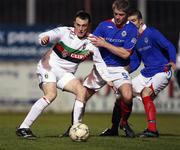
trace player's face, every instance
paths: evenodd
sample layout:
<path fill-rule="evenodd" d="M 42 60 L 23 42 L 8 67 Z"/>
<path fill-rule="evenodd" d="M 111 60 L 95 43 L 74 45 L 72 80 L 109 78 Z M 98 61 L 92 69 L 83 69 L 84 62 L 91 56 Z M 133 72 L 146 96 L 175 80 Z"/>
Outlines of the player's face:
<path fill-rule="evenodd" d="M 139 18 L 135 15 L 131 15 L 133 16 L 129 16 L 128 19 L 130 21 L 136 25 L 139 30 L 141 23 L 141 19 L 137 19 Z"/>
<path fill-rule="evenodd" d="M 74 31 L 76 35 L 80 38 L 83 38 L 86 34 L 88 30 L 89 26 L 89 22 L 88 19 L 84 20 L 80 19 L 81 18 L 76 18 L 76 20 L 74 22 L 75 31 Z"/>
<path fill-rule="evenodd" d="M 116 7 L 113 11 L 114 18 L 116 26 L 117 25 L 121 25 L 125 22 L 127 18 L 127 14 L 123 11 L 122 10 L 118 10 Z"/>

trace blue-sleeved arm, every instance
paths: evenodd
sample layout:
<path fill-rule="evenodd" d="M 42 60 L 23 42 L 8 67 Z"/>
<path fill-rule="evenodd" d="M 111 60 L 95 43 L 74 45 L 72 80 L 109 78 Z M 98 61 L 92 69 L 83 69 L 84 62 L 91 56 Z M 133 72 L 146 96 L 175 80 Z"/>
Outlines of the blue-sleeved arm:
<path fill-rule="evenodd" d="M 138 30 L 136 26 L 133 24 L 132 23 L 130 30 L 126 39 L 124 43 L 124 44 L 123 48 L 131 50 L 133 50 L 133 48 L 134 48 L 137 41 L 138 34 Z"/>
<path fill-rule="evenodd" d="M 155 42 L 163 49 L 167 51 L 170 59 L 170 62 L 172 62 L 176 63 L 176 49 L 172 43 L 168 40 L 166 39 L 164 35 L 157 30 L 155 29 L 153 29 L 152 39 L 153 37 L 154 41 Z"/>
<path fill-rule="evenodd" d="M 130 57 L 130 73 L 134 72 L 140 65 L 141 64 L 141 60 L 140 56 L 139 56 L 137 51 L 135 49 Z"/>

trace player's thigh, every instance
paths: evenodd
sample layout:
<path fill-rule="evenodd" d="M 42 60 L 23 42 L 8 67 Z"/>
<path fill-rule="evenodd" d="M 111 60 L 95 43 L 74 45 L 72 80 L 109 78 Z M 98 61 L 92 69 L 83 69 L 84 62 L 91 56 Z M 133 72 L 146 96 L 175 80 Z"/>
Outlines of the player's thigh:
<path fill-rule="evenodd" d="M 65 85 L 63 90 L 73 93 L 77 95 L 80 94 L 84 94 L 84 93 L 86 89 L 78 79 L 75 78 L 71 80 Z"/>
<path fill-rule="evenodd" d="M 57 88 L 63 90 L 65 90 L 65 86 L 67 86 L 71 80 L 77 79 L 76 78 L 74 75 L 74 74 L 67 72 L 63 73 L 64 74 L 60 73 L 62 74 L 59 78 L 58 76 L 57 84 Z"/>
<path fill-rule="evenodd" d="M 159 73 L 152 77 L 151 86 L 152 84 L 152 90 L 153 90 L 155 95 L 156 95 L 166 87 L 169 83 L 171 76 L 168 72 L 161 72 L 163 73 Z"/>
<path fill-rule="evenodd" d="M 57 94 L 56 82 L 47 82 L 42 84 L 42 89 L 44 93 L 44 96 L 51 102 L 56 98 Z"/>
<path fill-rule="evenodd" d="M 132 89 L 132 84 L 128 83 L 126 83 L 122 84 L 119 88 L 120 89 L 118 89 L 121 94 L 121 96 L 122 96 L 124 100 L 129 101 L 131 101 L 132 97 L 132 92 L 133 94 Z"/>
<path fill-rule="evenodd" d="M 132 79 L 132 84 L 133 92 L 134 96 L 139 95 L 140 95 L 140 94 L 144 88 L 145 86 L 146 88 L 146 84 L 144 76 L 143 77 L 140 73 L 139 75 Z"/>
<path fill-rule="evenodd" d="M 103 80 L 99 73 L 98 72 L 94 67 L 93 70 L 91 72 L 86 78 L 83 83 L 83 87 L 84 86 L 91 90 L 97 91 L 103 87 L 107 82 Z"/>
<path fill-rule="evenodd" d="M 114 85 L 117 90 L 118 88 L 118 90 L 120 94 L 123 98 L 124 99 L 127 101 L 131 100 L 132 98 L 132 86 L 131 79 L 129 78 L 120 78 L 117 80 L 113 81 L 113 85 Z"/>
<path fill-rule="evenodd" d="M 45 69 L 41 63 L 40 61 L 37 66 L 37 71 L 36 71 L 39 81 L 40 84 L 44 83 L 55 82 L 56 82 L 56 77 L 55 73 L 51 70 L 49 70 Z"/>

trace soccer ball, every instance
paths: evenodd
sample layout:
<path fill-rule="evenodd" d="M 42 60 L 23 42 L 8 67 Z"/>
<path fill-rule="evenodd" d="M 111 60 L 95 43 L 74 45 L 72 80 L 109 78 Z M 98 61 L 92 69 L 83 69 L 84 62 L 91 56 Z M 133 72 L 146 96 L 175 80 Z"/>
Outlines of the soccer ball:
<path fill-rule="evenodd" d="M 70 128 L 69 135 L 72 140 L 78 142 L 86 141 L 88 139 L 89 135 L 89 129 L 87 125 L 80 123 L 76 123 L 78 124 L 75 124 Z"/>

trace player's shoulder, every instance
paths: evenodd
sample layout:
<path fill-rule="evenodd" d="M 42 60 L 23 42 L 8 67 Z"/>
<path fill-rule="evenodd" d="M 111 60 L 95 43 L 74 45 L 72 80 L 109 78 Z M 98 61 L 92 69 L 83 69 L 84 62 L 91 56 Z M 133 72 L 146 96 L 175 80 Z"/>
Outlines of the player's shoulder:
<path fill-rule="evenodd" d="M 137 26 L 132 23 L 133 22 L 127 21 L 124 27 L 126 29 L 124 29 L 126 32 L 137 36 L 138 34 L 138 28 L 136 27 Z"/>
<path fill-rule="evenodd" d="M 160 34 L 161 34 L 159 30 L 156 28 L 151 26 L 147 28 L 148 33 L 152 35 L 152 36 L 156 36 Z"/>
<path fill-rule="evenodd" d="M 133 23 L 131 21 L 127 21 L 125 25 L 127 28 L 134 30 L 138 30 L 137 26 Z"/>
<path fill-rule="evenodd" d="M 150 26 L 146 28 L 149 30 L 147 31 L 152 32 L 160 32 L 157 28 Z"/>
<path fill-rule="evenodd" d="M 71 31 L 72 30 L 73 32 L 74 28 L 73 27 L 63 26 L 59 26 L 53 29 L 56 30 L 67 30 Z"/>
<path fill-rule="evenodd" d="M 98 24 L 102 26 L 106 26 L 112 24 L 113 24 L 113 23 L 112 19 L 107 19 L 103 21 Z"/>
<path fill-rule="evenodd" d="M 68 27 L 64 26 L 59 26 L 54 28 L 51 30 L 58 33 L 59 32 L 61 32 L 68 29 Z"/>
<path fill-rule="evenodd" d="M 86 40 L 86 44 L 90 45 L 91 46 L 95 47 L 92 43 L 91 41 L 94 40 L 96 40 L 97 37 L 91 33 L 88 32 L 86 35 L 85 40 Z"/>
<path fill-rule="evenodd" d="M 87 32 L 85 37 L 83 38 L 87 41 L 85 42 L 89 44 L 90 42 L 91 44 L 91 39 L 93 39 L 95 37 L 92 33 L 88 32 Z"/>

